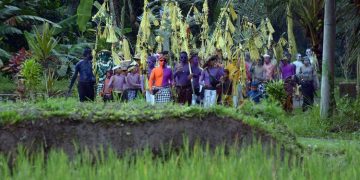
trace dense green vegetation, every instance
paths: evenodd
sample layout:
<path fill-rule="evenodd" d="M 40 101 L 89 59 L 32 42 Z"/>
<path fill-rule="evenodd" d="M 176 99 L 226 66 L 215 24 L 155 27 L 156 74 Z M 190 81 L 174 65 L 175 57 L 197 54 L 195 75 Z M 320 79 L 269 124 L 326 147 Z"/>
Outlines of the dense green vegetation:
<path fill-rule="evenodd" d="M 248 102 L 239 110 L 219 106 L 209 109 L 203 109 L 199 107 L 187 107 L 169 104 L 166 108 L 162 106 L 151 106 L 144 103 L 140 100 L 130 103 L 121 104 L 117 103 L 80 103 L 74 98 L 66 99 L 57 99 L 39 100 L 35 102 L 1 102 L 0 113 L 1 124 L 16 123 L 23 121 L 40 121 L 52 118 L 72 119 L 82 121 L 120 121 L 142 123 L 140 122 L 159 120 L 166 117 L 199 117 L 211 114 L 239 119 L 256 128 L 264 129 L 271 134 L 281 143 L 287 144 L 287 148 L 294 149 L 299 141 L 305 147 L 306 151 L 302 151 L 301 160 L 285 152 L 283 160 L 280 155 L 270 155 L 261 150 L 261 144 L 256 144 L 244 149 L 230 148 L 227 153 L 222 146 L 213 151 L 196 146 L 192 149 L 186 146 L 181 151 L 173 152 L 154 157 L 152 153 L 148 151 L 128 154 L 123 157 L 117 157 L 114 152 L 94 155 L 92 151 L 84 151 L 71 158 L 61 151 L 52 150 L 46 159 L 44 153 L 32 154 L 27 153 L 25 149 L 19 149 L 19 154 L 11 166 L 7 165 L 8 157 L 0 154 L 0 173 L 3 179 L 11 178 L 16 179 L 30 178 L 39 179 L 55 178 L 68 179 L 161 179 L 173 178 L 186 179 L 254 178 L 296 179 L 357 179 L 360 173 L 357 167 L 360 163 L 359 155 L 360 143 L 358 133 L 330 132 L 331 121 L 322 120 L 314 115 L 320 110 L 317 106 L 307 113 L 296 112 L 291 116 L 283 112 L 281 108 L 266 101 L 258 105 Z M 358 115 L 358 107 L 353 109 L 340 112 L 338 118 L 350 111 L 357 110 L 356 115 Z M 298 141 L 294 140 L 289 135 L 288 129 L 294 132 L 297 137 Z M 278 149 L 273 151 L 279 153 Z"/>
<path fill-rule="evenodd" d="M 192 39 L 187 42 L 202 51 L 204 45 L 214 41 L 216 33 L 230 22 L 236 31 L 224 34 L 228 39 L 216 42 L 224 47 L 230 40 L 235 42 L 226 49 L 238 49 L 259 56 L 268 48 L 268 36 L 280 61 L 284 51 L 291 51 L 293 61 L 297 52 L 304 53 L 306 48 L 312 48 L 321 65 L 324 35 L 324 0 L 315 1 L 293 0 L 259 0 L 233 1 L 226 22 L 221 20 L 222 9 L 229 0 L 208 0 L 208 11 L 203 11 L 203 1 L 180 0 L 176 1 L 184 20 L 171 18 L 175 22 L 163 22 L 162 12 L 168 10 L 162 1 L 149 1 L 148 8 L 152 15 L 148 17 L 150 22 L 141 27 L 141 22 L 144 18 L 144 0 L 0 0 L 0 94 L 17 94 L 21 99 L 13 102 L 0 99 L 0 126 L 14 125 L 27 121 L 45 121 L 53 119 L 97 122 L 101 121 L 116 122 L 141 123 L 151 121 L 159 121 L 165 118 L 204 117 L 211 115 L 233 118 L 269 134 L 288 150 L 284 154 L 280 154 L 278 149 L 274 150 L 274 154 L 266 154 L 259 143 L 244 149 L 230 148 L 226 153 L 224 147 L 219 147 L 214 151 L 196 146 L 192 148 L 186 146 L 176 153 L 171 151 L 156 157 L 148 150 L 117 157 L 115 152 L 95 154 L 90 150 L 85 150 L 73 157 L 69 157 L 63 152 L 51 149 L 49 154 L 42 152 L 31 154 L 20 146 L 17 158 L 0 154 L 0 179 L 271 179 L 358 179 L 360 175 L 360 99 L 339 98 L 336 93 L 336 112 L 330 118 L 319 118 L 320 108 L 317 104 L 310 111 L 302 112 L 298 108 L 290 114 L 283 111 L 280 106 L 284 96 L 283 84 L 276 82 L 269 87 L 268 92 L 270 98 L 257 105 L 247 101 L 238 109 L 219 106 L 207 109 L 196 106 L 189 107 L 170 104 L 163 106 L 152 106 L 139 99 L 131 103 L 110 102 L 105 104 L 99 99 L 94 103 L 79 103 L 75 96 L 64 99 L 74 66 L 81 59 L 83 47 L 90 47 L 97 51 L 104 49 L 111 50 L 119 54 L 132 56 L 140 52 L 135 45 L 143 30 L 149 33 L 140 46 L 143 52 L 148 52 L 164 42 L 157 42 L 168 34 L 182 33 L 175 28 L 180 24 L 189 25 L 185 32 L 193 35 Z M 336 4 L 336 39 L 335 62 L 336 81 L 352 81 L 356 75 L 360 84 L 360 53 L 359 1 L 338 0 Z M 25 94 L 18 92 L 20 78 L 24 78 Z M 111 9 L 101 5 L 105 2 L 109 2 Z M 265 38 L 258 36 L 263 31 L 267 34 Z M 255 28 L 251 30 L 244 28 L 249 24 Z M 206 21 L 199 23 L 203 13 Z M 124 45 L 125 39 L 129 41 L 129 48 Z M 265 20 L 271 22 L 263 29 Z M 168 29 L 171 25 L 176 33 Z M 180 39 L 171 44 L 181 43 Z M 174 54 L 176 48 L 170 47 Z M 199 11 L 196 15 L 194 7 Z M 298 157 L 291 156 L 294 152 Z"/>
<path fill-rule="evenodd" d="M 64 153 L 60 151 L 53 151 L 45 158 L 44 153 L 40 153 L 32 156 L 28 155 L 25 150 L 21 149 L 19 155 L 13 163 L 13 167 L 12 172 L 8 165 L 6 157 L 0 155 L 0 173 L 3 179 L 115 179 L 359 179 L 360 150 L 346 144 L 345 143 L 341 145 L 347 147 L 347 153 L 343 155 L 333 155 L 325 156 L 315 153 L 305 154 L 301 160 L 293 157 L 286 152 L 282 160 L 278 150 L 274 150 L 275 156 L 266 155 L 259 144 L 240 150 L 235 148 L 231 148 L 226 151 L 224 147 L 218 147 L 215 151 L 211 151 L 207 148 L 203 149 L 198 146 L 191 148 L 185 145 L 183 149 L 177 153 L 168 152 L 156 157 L 149 151 L 139 152 L 135 155 L 128 154 L 120 158 L 110 151 L 107 155 L 101 152 L 93 157 L 91 151 L 85 151 L 71 159 Z"/>

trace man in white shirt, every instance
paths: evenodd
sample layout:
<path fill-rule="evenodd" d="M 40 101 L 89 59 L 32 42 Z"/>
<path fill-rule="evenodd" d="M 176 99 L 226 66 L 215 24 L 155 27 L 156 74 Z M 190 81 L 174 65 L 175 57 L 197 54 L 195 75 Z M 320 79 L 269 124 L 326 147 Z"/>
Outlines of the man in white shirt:
<path fill-rule="evenodd" d="M 296 66 L 296 74 L 298 75 L 300 72 L 300 68 L 304 66 L 303 61 L 302 63 L 302 58 L 301 54 L 297 54 L 296 59 L 297 60 L 292 63 Z"/>

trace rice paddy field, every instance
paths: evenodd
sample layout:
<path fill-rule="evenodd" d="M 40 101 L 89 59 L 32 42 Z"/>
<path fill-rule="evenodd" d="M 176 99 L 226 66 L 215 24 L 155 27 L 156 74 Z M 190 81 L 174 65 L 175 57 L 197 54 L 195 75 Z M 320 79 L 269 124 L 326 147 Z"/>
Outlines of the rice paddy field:
<path fill-rule="evenodd" d="M 109 103 L 80 103 L 71 99 L 53 99 L 35 102 L 2 102 L 0 108 L 0 179 L 165 179 L 360 179 L 360 141 L 356 134 L 344 136 L 327 132 L 323 124 L 312 118 L 314 112 L 290 115 L 286 114 L 278 107 L 266 102 L 260 105 L 246 104 L 239 109 L 220 107 L 205 109 L 198 107 L 188 107 L 169 104 L 165 106 L 150 106 L 139 100 L 129 104 Z M 75 139 L 67 144 L 61 141 L 69 141 L 68 136 Z"/>
<path fill-rule="evenodd" d="M 195 146 L 193 149 L 184 149 L 176 153 L 167 154 L 163 156 L 154 157 L 152 153 L 147 151 L 133 155 L 126 155 L 120 158 L 114 153 L 110 153 L 92 158 L 86 151 L 71 159 L 64 153 L 60 151 L 52 151 L 46 158 L 43 152 L 32 156 L 27 155 L 24 151 L 20 152 L 11 169 L 7 163 L 8 159 L 2 155 L 0 159 L 0 170 L 2 179 L 114 179 L 359 179 L 359 174 L 360 154 L 358 150 L 349 147 L 346 154 L 334 156 L 333 155 L 325 156 L 316 153 L 306 154 L 301 158 L 290 158 L 290 155 L 286 153 L 284 159 L 274 156 L 266 155 L 260 145 L 256 145 L 240 150 L 235 148 L 225 151 L 223 147 L 219 147 L 214 151 L 205 150 Z"/>

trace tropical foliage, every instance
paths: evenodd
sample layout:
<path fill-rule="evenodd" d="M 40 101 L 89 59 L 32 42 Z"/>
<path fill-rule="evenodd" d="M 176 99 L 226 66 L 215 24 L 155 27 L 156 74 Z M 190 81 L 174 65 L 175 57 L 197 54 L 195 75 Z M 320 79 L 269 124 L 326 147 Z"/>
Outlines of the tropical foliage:
<path fill-rule="evenodd" d="M 281 79 L 280 81 L 275 81 L 267 84 L 266 87 L 266 92 L 272 101 L 276 102 L 280 104 L 283 104 L 286 98 L 286 93 L 284 89 L 284 83 Z"/>
<path fill-rule="evenodd" d="M 80 31 L 84 32 L 86 29 L 88 23 L 91 18 L 91 15 L 93 3 L 94 0 L 80 0 L 79 8 L 77 10 L 77 21 Z"/>
<path fill-rule="evenodd" d="M 43 26 L 41 31 L 37 28 L 35 26 L 34 37 L 31 33 L 25 32 L 25 36 L 28 42 L 29 46 L 33 53 L 33 57 L 46 67 L 48 67 L 50 63 L 53 49 L 55 48 L 58 42 L 57 40 L 53 38 L 53 31 L 50 27 L 48 23 L 45 23 Z"/>
<path fill-rule="evenodd" d="M 25 86 L 30 95 L 31 98 L 34 98 L 34 94 L 39 87 L 40 82 L 41 84 L 41 79 L 42 69 L 40 64 L 39 64 L 34 58 L 26 60 L 23 64 L 23 66 L 20 72 L 21 76 L 25 79 Z"/>
<path fill-rule="evenodd" d="M 18 51 L 20 52 L 18 52 L 11 56 L 11 57 L 6 67 L 2 68 L 2 72 L 3 71 L 7 73 L 16 74 L 20 71 L 22 63 L 27 59 L 30 58 L 31 54 L 31 53 L 24 48 L 23 48 Z"/>

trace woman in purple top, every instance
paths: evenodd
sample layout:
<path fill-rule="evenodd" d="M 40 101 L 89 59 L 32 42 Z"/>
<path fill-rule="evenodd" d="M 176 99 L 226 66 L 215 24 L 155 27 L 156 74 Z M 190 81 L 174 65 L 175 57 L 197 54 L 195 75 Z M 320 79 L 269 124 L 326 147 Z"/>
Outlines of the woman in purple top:
<path fill-rule="evenodd" d="M 291 112 L 293 109 L 293 99 L 294 89 L 296 85 L 294 78 L 295 72 L 296 74 L 296 69 L 294 65 L 290 63 L 287 57 L 283 57 L 282 62 L 282 66 L 280 67 L 281 73 L 281 78 L 283 79 L 284 83 L 284 88 L 286 92 L 286 100 L 284 104 L 283 105 L 284 110 L 288 112 Z"/>
<path fill-rule="evenodd" d="M 209 107 L 215 105 L 216 101 L 217 92 L 216 90 L 218 87 L 220 83 L 220 78 L 224 75 L 224 71 L 220 67 L 216 67 L 215 65 L 217 58 L 216 56 L 211 56 L 206 63 L 200 77 L 199 82 L 204 88 L 204 105 L 205 107 Z"/>
<path fill-rule="evenodd" d="M 124 68 L 119 68 L 115 70 L 115 75 L 111 77 L 110 82 L 108 86 L 110 87 L 108 88 L 112 88 L 113 92 L 113 97 L 117 100 L 125 101 L 127 97 L 124 94 L 124 89 L 126 85 L 125 76 L 126 78 L 126 69 Z"/>
<path fill-rule="evenodd" d="M 288 57 L 284 57 L 282 61 L 282 66 L 280 67 L 281 73 L 281 77 L 284 81 L 288 78 L 294 75 L 295 75 L 296 71 L 296 69 L 294 65 L 290 63 L 288 59 L 286 58 Z"/>
<path fill-rule="evenodd" d="M 128 69 L 128 73 L 125 79 L 126 79 L 126 88 L 127 100 L 129 101 L 133 100 L 137 97 L 137 93 L 141 90 L 141 81 L 140 76 L 138 72 L 138 67 L 136 66 L 130 66 Z"/>

